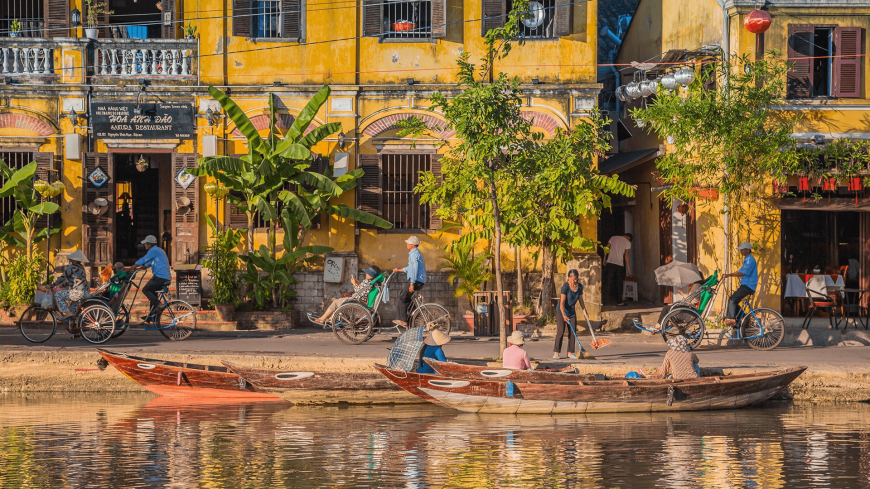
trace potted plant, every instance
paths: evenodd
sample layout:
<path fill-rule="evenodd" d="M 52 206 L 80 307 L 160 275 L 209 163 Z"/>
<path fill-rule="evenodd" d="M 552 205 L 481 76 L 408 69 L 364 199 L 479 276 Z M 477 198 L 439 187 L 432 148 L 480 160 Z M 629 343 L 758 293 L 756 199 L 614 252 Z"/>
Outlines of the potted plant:
<path fill-rule="evenodd" d="M 110 15 L 115 12 L 108 10 L 105 2 L 100 2 L 93 0 L 85 0 L 86 4 L 86 21 L 85 36 L 89 39 L 97 39 L 99 32 L 97 28 L 99 21 L 99 16 L 104 15 Z"/>
<path fill-rule="evenodd" d="M 10 37 L 20 37 L 21 35 L 21 29 L 22 29 L 20 21 L 18 19 L 14 19 L 10 27 Z"/>
<path fill-rule="evenodd" d="M 197 30 L 197 26 L 192 26 L 191 22 L 189 21 L 187 26 L 183 26 L 183 30 L 185 35 L 185 39 L 192 40 L 195 38 L 195 34 Z"/>
<path fill-rule="evenodd" d="M 149 167 L 149 163 L 148 162 L 144 157 L 145 156 L 140 156 L 139 160 L 137 161 L 135 165 L 138 171 L 142 172 L 146 171 Z"/>
<path fill-rule="evenodd" d="M 513 326 L 515 330 L 519 324 L 530 322 L 535 317 L 535 309 L 529 300 L 527 301 L 513 309 Z"/>
<path fill-rule="evenodd" d="M 458 279 L 454 292 L 455 297 L 465 297 L 470 305 L 473 301 L 473 294 L 479 291 L 481 286 L 491 277 L 487 261 L 491 256 L 487 253 L 474 254 L 474 242 L 460 240 L 448 246 L 449 255 L 444 258 L 445 263 L 438 270 L 447 269 L 451 270 L 448 280 L 452 283 Z M 474 317 L 472 311 L 466 310 L 464 318 L 468 327 L 473 330 L 474 325 L 473 321 Z"/>
<path fill-rule="evenodd" d="M 241 239 L 241 233 L 230 229 L 225 232 L 219 231 L 207 214 L 206 217 L 207 222 L 212 231 L 213 242 L 207 248 L 203 264 L 209 271 L 209 276 L 212 282 L 212 302 L 223 322 L 233 321 L 235 309 L 239 298 L 240 283 L 239 270 L 239 258 L 235 249 Z"/>

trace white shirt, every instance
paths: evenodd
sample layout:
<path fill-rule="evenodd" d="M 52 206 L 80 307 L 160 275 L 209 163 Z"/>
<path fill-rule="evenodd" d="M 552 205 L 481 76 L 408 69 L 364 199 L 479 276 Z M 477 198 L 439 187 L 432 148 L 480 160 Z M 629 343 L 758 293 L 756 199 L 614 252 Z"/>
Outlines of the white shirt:
<path fill-rule="evenodd" d="M 625 251 L 631 248 L 631 242 L 623 236 L 613 236 L 610 240 L 609 244 L 610 252 L 607 257 L 607 263 L 614 264 L 620 266 L 624 266 L 624 257 Z"/>

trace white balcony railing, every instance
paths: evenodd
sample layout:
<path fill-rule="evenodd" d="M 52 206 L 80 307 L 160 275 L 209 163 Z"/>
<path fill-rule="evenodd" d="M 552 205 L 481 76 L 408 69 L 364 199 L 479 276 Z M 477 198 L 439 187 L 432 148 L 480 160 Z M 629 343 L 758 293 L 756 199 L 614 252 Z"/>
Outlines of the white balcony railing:
<path fill-rule="evenodd" d="M 144 75 L 159 76 L 190 76 L 193 50 L 176 48 L 162 49 L 111 47 L 99 47 L 97 51 L 97 62 L 94 70 L 101 76 L 140 76 Z"/>
<path fill-rule="evenodd" d="M 0 65 L 2 68 L 0 75 L 5 76 L 14 76 L 18 75 L 35 76 L 54 76 L 54 48 L 43 46 L 30 46 L 10 47 L 2 46 L 0 50 Z"/>

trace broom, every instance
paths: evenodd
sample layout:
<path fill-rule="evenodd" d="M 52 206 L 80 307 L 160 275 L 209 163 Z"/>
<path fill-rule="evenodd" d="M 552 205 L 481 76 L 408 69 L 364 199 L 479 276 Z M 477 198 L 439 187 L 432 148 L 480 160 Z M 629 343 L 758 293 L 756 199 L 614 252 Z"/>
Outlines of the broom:
<path fill-rule="evenodd" d="M 595 360 L 595 357 L 590 353 L 584 350 L 575 329 L 570 320 L 566 322 L 571 331 L 574 335 L 576 341 L 579 348 L 579 351 L 576 358 L 580 359 Z"/>
<path fill-rule="evenodd" d="M 594 332 L 587 312 L 584 308 L 583 312 L 587 323 L 587 326 L 592 336 L 593 340 L 590 345 L 592 349 L 598 349 L 607 346 L 611 343 L 609 339 L 602 338 L 601 340 L 597 340 L 594 334 Z"/>

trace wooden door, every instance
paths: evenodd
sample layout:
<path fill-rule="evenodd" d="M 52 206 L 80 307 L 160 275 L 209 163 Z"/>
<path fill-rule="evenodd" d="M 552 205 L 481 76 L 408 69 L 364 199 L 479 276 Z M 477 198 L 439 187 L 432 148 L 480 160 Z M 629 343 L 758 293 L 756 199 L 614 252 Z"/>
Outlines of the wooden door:
<path fill-rule="evenodd" d="M 660 265 L 664 265 L 673 261 L 673 250 L 672 207 L 666 198 L 659 198 L 659 216 L 660 238 L 659 242 L 660 254 Z M 660 294 L 664 303 L 669 304 L 673 302 L 673 291 L 672 287 L 666 286 L 659 286 Z"/>
<path fill-rule="evenodd" d="M 173 213 L 173 255 L 170 259 L 173 265 L 198 263 L 199 237 L 199 228 L 198 224 L 199 206 L 198 200 L 199 179 L 194 180 L 186 189 L 179 181 L 179 175 L 184 169 L 196 167 L 197 154 L 183 154 L 173 153 L 172 157 L 173 185 L 172 199 Z M 186 213 L 182 206 L 184 198 L 189 199 L 189 209 Z"/>
<path fill-rule="evenodd" d="M 106 153 L 85 153 L 83 161 L 82 221 L 82 249 L 93 266 L 103 266 L 114 263 L 114 232 L 115 218 L 114 171 L 111 154 Z M 89 204 L 100 198 L 108 200 L 107 210 L 103 213 L 95 216 L 89 209 Z M 91 175 L 98 169 L 106 176 L 102 184 L 98 185 L 92 182 Z"/>

